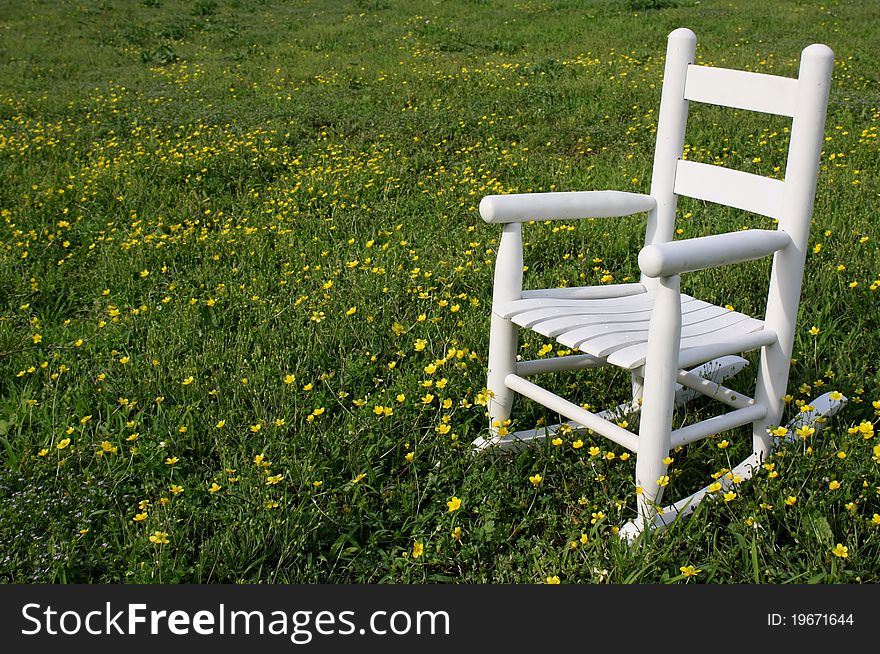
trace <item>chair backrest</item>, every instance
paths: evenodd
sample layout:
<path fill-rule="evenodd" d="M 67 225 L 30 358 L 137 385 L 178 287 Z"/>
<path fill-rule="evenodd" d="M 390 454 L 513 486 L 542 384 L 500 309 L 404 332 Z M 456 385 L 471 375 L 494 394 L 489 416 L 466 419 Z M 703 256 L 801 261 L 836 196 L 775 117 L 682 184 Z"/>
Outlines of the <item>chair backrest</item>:
<path fill-rule="evenodd" d="M 785 395 L 793 345 L 819 165 L 833 64 L 833 53 L 826 45 L 814 44 L 802 50 L 798 79 L 693 65 L 696 37 L 690 30 L 682 28 L 672 32 L 669 37 L 662 92 L 651 192 L 657 202 L 657 208 L 649 214 L 646 235 L 647 245 L 672 241 L 678 195 L 685 195 L 742 209 L 778 219 L 778 230 L 786 232 L 792 243 L 774 254 L 763 327 L 776 335 L 775 343 L 763 349 L 755 398 L 756 403 L 772 408 L 765 421 L 777 423 L 781 413 L 781 397 Z M 792 117 L 790 140 L 784 181 L 719 167 L 682 160 L 688 105 L 691 100 Z M 648 290 L 658 289 L 659 281 L 642 275 L 642 282 Z"/>
<path fill-rule="evenodd" d="M 696 38 L 692 31 L 682 27 L 669 35 L 662 91 L 651 190 L 659 206 L 649 215 L 645 245 L 670 241 L 673 237 L 677 197 L 681 195 L 722 204 L 778 219 L 779 225 L 792 239 L 795 249 L 805 256 L 819 165 L 834 53 L 825 45 L 815 44 L 803 49 L 798 79 L 693 64 Z M 784 181 L 717 166 L 682 159 L 689 102 L 699 102 L 790 117 L 792 121 L 788 157 Z"/>

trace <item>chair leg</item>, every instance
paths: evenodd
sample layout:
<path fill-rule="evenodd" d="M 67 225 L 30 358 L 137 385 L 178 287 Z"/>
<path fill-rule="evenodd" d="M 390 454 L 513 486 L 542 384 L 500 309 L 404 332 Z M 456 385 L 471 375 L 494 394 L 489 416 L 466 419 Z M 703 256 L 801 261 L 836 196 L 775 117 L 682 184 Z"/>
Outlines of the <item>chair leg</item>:
<path fill-rule="evenodd" d="M 653 312 L 649 326 L 648 350 L 646 358 L 642 405 L 636 465 L 636 477 L 638 513 L 646 530 L 652 522 L 662 499 L 668 465 L 664 461 L 669 454 L 680 344 L 681 318 L 679 276 L 659 279 Z"/>
<path fill-rule="evenodd" d="M 499 430 L 510 417 L 515 392 L 505 385 L 505 377 L 516 372 L 516 359 L 518 336 L 518 327 L 510 321 L 493 314 L 491 318 L 487 386 L 489 396 L 487 405 L 490 425 L 490 440 L 496 440 L 499 436 Z"/>
<path fill-rule="evenodd" d="M 758 462 L 762 461 L 773 447 L 773 436 L 768 432 L 769 428 L 780 425 L 783 409 L 783 399 L 786 389 L 790 366 L 790 356 L 779 343 L 762 348 L 758 373 L 758 378 L 755 396 L 755 403 L 767 407 L 767 413 L 764 419 L 753 423 L 753 453 L 757 456 Z"/>
<path fill-rule="evenodd" d="M 644 378 L 634 372 L 631 375 L 632 403 L 632 408 L 634 411 L 639 409 L 643 398 Z"/>
<path fill-rule="evenodd" d="M 642 413 L 636 465 L 637 509 L 645 527 L 652 523 L 661 505 L 668 465 L 664 462 L 670 453 L 671 411 L 668 420 L 648 420 L 649 412 Z M 643 408 L 649 408 L 656 403 L 668 401 L 671 408 L 672 396 L 666 390 L 657 386 L 647 385 Z M 671 388 L 672 384 L 665 384 Z"/>
<path fill-rule="evenodd" d="M 508 319 L 502 318 L 495 313 L 494 308 L 499 304 L 520 298 L 522 292 L 523 258 L 521 224 L 511 223 L 504 226 L 496 258 L 493 289 L 493 312 L 491 316 L 487 387 L 489 394 L 487 405 L 490 421 L 490 435 L 488 439 L 492 445 L 499 440 L 499 430 L 510 417 L 514 393 L 505 384 L 505 377 L 516 372 L 516 362 L 518 327 Z M 482 442 L 480 448 L 486 443 Z"/>

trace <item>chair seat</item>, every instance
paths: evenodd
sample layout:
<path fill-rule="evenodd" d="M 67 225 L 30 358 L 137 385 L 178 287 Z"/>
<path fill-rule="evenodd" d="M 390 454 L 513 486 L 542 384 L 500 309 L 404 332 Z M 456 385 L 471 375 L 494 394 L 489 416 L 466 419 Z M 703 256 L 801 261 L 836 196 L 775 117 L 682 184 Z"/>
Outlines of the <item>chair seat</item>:
<path fill-rule="evenodd" d="M 627 369 L 634 369 L 643 365 L 646 357 L 649 323 L 655 295 L 647 290 L 638 294 L 598 299 L 572 299 L 568 297 L 530 297 L 504 303 L 494 307 L 494 313 L 520 326 L 555 339 L 561 344 L 599 358 L 607 359 L 608 363 Z M 764 321 L 681 294 L 682 325 L 681 351 L 731 341 L 742 335 L 762 330 Z"/>

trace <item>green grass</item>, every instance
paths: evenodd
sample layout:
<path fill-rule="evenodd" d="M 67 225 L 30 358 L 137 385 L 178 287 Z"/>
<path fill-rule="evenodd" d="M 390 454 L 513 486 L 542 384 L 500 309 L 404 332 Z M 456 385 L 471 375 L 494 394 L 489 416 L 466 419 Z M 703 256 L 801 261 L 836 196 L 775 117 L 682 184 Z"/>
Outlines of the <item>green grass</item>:
<path fill-rule="evenodd" d="M 0 90 L 0 578 L 9 582 L 492 582 L 679 582 L 681 565 L 700 569 L 693 582 L 880 582 L 880 476 L 873 428 L 880 399 L 878 293 L 878 40 L 872 3 L 774 1 L 774 12 L 754 0 L 683 2 L 460 1 L 456 2 L 199 0 L 3 2 Z M 730 502 L 704 503 L 693 518 L 629 550 L 613 532 L 634 515 L 633 462 L 590 437 L 580 449 L 546 443 L 514 455 L 472 456 L 467 444 L 488 427 L 480 397 L 484 386 L 492 271 L 499 229 L 483 224 L 475 209 L 482 195 L 499 192 L 615 188 L 648 191 L 666 33 L 681 25 L 695 29 L 701 62 L 792 76 L 803 46 L 825 41 L 837 54 L 815 214 L 790 391 L 795 405 L 834 388 L 852 400 L 821 434 L 786 448 Z M 525 227 L 527 286 L 589 284 L 635 277 L 643 224 L 636 218 Z M 691 157 L 773 176 L 784 163 L 784 121 L 704 107 L 693 111 L 688 136 Z M 683 289 L 760 316 L 768 268 L 761 262 L 684 276 Z M 676 452 L 667 496 L 690 493 L 749 451 L 749 436 L 737 431 L 723 450 L 718 437 Z M 682 200 L 683 238 L 769 223 L 766 219 Z M 596 406 L 624 399 L 629 379 L 610 370 L 591 377 L 564 375 L 546 382 Z M 514 428 L 555 418 L 522 400 Z M 521 354 L 534 358 L 545 341 L 528 335 Z M 849 549 L 846 559 L 831 553 L 838 542 Z"/>

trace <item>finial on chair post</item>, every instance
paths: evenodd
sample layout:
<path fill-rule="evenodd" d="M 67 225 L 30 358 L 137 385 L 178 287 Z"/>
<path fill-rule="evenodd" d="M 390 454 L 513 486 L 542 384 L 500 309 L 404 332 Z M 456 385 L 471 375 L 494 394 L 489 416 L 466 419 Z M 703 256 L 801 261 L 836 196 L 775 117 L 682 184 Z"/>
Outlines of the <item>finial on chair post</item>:
<path fill-rule="evenodd" d="M 668 41 L 672 42 L 673 41 L 684 42 L 688 41 L 692 43 L 696 43 L 696 34 L 691 30 L 684 27 L 680 27 L 671 32 L 668 37 Z"/>
<path fill-rule="evenodd" d="M 834 60 L 834 54 L 831 48 L 824 44 L 816 43 L 803 48 L 801 55 L 801 62 L 802 64 L 807 61 L 825 60 L 832 64 Z"/>

